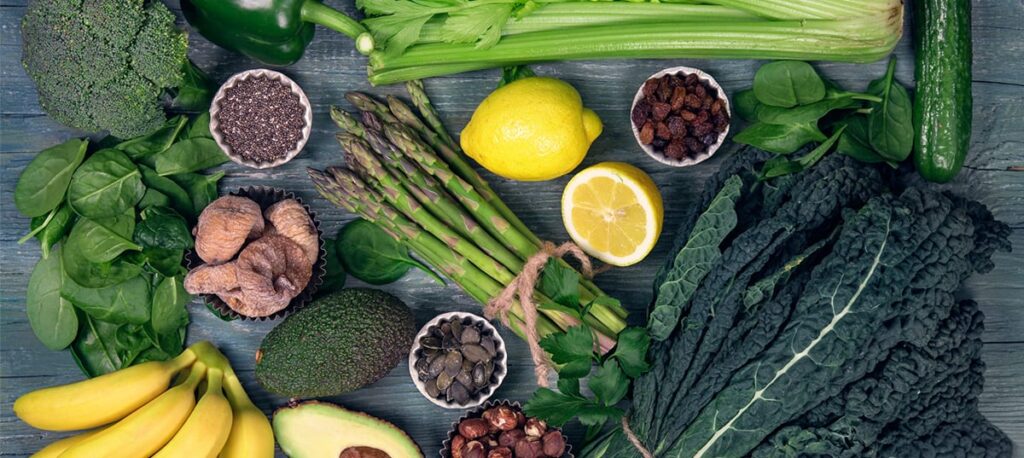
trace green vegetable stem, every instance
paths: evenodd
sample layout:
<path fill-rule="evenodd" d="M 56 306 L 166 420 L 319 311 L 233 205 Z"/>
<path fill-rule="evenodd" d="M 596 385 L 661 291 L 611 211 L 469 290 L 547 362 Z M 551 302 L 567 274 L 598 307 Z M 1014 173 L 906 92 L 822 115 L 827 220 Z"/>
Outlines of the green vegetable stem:
<path fill-rule="evenodd" d="M 316 25 L 321 25 L 346 35 L 354 40 L 359 51 L 368 55 L 374 48 L 374 39 L 361 24 L 343 13 L 324 5 L 318 0 L 264 0 L 260 1 L 240 0 L 182 0 L 181 5 L 186 18 L 203 36 L 220 46 L 270 65 L 289 65 L 299 60 L 313 37 Z"/>

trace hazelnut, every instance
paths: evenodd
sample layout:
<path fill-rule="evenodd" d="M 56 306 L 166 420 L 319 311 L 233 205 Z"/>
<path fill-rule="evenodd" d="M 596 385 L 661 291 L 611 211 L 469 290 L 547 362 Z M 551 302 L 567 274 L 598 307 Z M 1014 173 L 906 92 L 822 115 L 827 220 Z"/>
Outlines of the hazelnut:
<path fill-rule="evenodd" d="M 546 422 L 537 418 L 527 418 L 524 428 L 524 431 L 527 436 L 537 437 L 538 438 L 543 436 L 546 431 L 547 427 Z"/>
<path fill-rule="evenodd" d="M 505 447 L 514 447 L 517 442 L 526 437 L 525 431 L 518 429 L 513 429 L 515 430 L 505 431 L 499 436 L 498 441 L 499 445 Z"/>
<path fill-rule="evenodd" d="M 541 458 L 545 456 L 543 450 L 543 445 L 539 438 L 531 437 L 527 437 L 518 442 L 515 447 L 515 454 L 516 458 Z"/>
<path fill-rule="evenodd" d="M 484 446 L 481 442 L 477 441 L 470 441 L 465 444 L 462 450 L 462 454 L 463 458 L 486 458 L 487 455 Z"/>
<path fill-rule="evenodd" d="M 515 411 L 507 406 L 501 405 L 485 411 L 482 416 L 490 425 L 498 430 L 505 431 L 515 429 L 518 425 Z"/>
<path fill-rule="evenodd" d="M 542 437 L 542 447 L 544 454 L 550 457 L 561 457 L 565 450 L 565 440 L 560 431 L 549 431 Z"/>
<path fill-rule="evenodd" d="M 451 458 L 463 458 L 462 451 L 466 443 L 466 438 L 461 435 L 456 434 L 452 439 L 450 446 L 451 454 Z"/>
<path fill-rule="evenodd" d="M 487 422 L 481 418 L 471 418 L 462 421 L 459 425 L 458 429 L 460 434 L 470 441 L 484 436 L 488 434 L 489 430 Z"/>
<path fill-rule="evenodd" d="M 521 426 L 525 424 L 526 422 L 526 418 L 522 411 L 520 410 L 516 410 L 516 417 L 517 425 Z"/>
<path fill-rule="evenodd" d="M 493 449 L 488 453 L 487 458 L 512 458 L 513 454 L 511 449 L 507 447 L 499 447 Z"/>

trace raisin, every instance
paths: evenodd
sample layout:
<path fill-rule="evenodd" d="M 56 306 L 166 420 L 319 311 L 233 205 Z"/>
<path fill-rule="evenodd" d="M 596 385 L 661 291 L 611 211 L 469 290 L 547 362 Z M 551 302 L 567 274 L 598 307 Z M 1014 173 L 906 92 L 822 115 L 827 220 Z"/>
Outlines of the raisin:
<path fill-rule="evenodd" d="M 703 99 L 702 100 L 702 104 L 701 108 L 704 110 L 710 110 L 713 100 L 710 96 L 705 95 Z"/>
<path fill-rule="evenodd" d="M 689 151 L 692 153 L 697 154 L 701 153 L 705 151 L 705 147 L 702 142 L 693 137 L 688 137 L 684 139 L 684 143 Z"/>
<path fill-rule="evenodd" d="M 671 98 L 672 93 L 672 89 L 667 80 L 668 79 L 662 78 L 658 88 L 657 95 L 658 100 L 664 102 L 668 102 Z"/>
<path fill-rule="evenodd" d="M 695 88 L 694 92 L 697 96 L 698 97 L 702 99 L 707 95 L 707 91 L 705 86 L 702 84 L 698 84 Z"/>
<path fill-rule="evenodd" d="M 705 145 L 710 147 L 710 146 L 715 144 L 716 143 L 718 139 L 718 135 L 717 135 L 713 133 L 709 133 L 709 134 L 704 136 L 701 140 Z"/>
<path fill-rule="evenodd" d="M 651 144 L 655 149 L 663 149 L 668 143 L 666 140 L 655 138 Z"/>
<path fill-rule="evenodd" d="M 656 137 L 666 140 L 670 140 L 672 138 L 672 134 L 668 126 L 663 122 L 656 124 L 655 131 L 657 132 L 655 133 Z"/>
<path fill-rule="evenodd" d="M 641 126 L 649 119 L 651 107 L 649 103 L 645 100 L 640 100 L 635 106 L 631 114 L 631 119 L 634 125 Z"/>
<path fill-rule="evenodd" d="M 687 107 L 695 109 L 700 108 L 702 104 L 702 100 L 695 94 L 688 94 L 685 98 L 685 103 Z"/>
<path fill-rule="evenodd" d="M 722 101 L 720 100 L 716 100 L 711 104 L 710 108 L 710 112 L 714 115 L 718 114 L 722 111 L 723 105 Z"/>
<path fill-rule="evenodd" d="M 652 116 L 655 121 L 662 121 L 667 117 L 671 110 L 671 106 L 667 103 L 659 102 L 655 102 L 652 106 L 651 113 L 652 111 Z"/>
<path fill-rule="evenodd" d="M 701 111 L 697 113 L 697 114 L 695 122 L 698 123 L 704 123 L 708 122 L 710 118 L 710 114 L 706 111 Z"/>
<path fill-rule="evenodd" d="M 703 137 L 708 134 L 712 132 L 713 126 L 709 123 L 705 122 L 703 123 L 698 123 L 693 125 L 691 130 L 692 134 L 696 137 Z"/>
<path fill-rule="evenodd" d="M 673 116 L 668 119 L 667 124 L 671 133 L 673 137 L 682 137 L 686 135 L 686 123 L 681 117 L 677 116 Z"/>
<path fill-rule="evenodd" d="M 653 96 L 658 88 L 659 82 L 657 79 L 651 79 L 646 81 L 643 87 L 643 93 L 644 97 L 649 98 Z"/>
<path fill-rule="evenodd" d="M 685 101 L 686 91 L 684 87 L 677 87 L 673 89 L 673 94 L 671 100 L 671 109 L 677 111 L 684 107 Z"/>
<path fill-rule="evenodd" d="M 729 122 L 728 117 L 721 113 L 720 113 L 713 116 L 712 120 L 715 126 L 716 130 L 722 131 L 728 126 Z"/>
<path fill-rule="evenodd" d="M 685 148 L 682 142 L 678 139 L 669 143 L 665 150 L 664 155 L 672 159 L 680 160 L 684 157 L 686 153 Z"/>
<path fill-rule="evenodd" d="M 697 115 L 690 111 L 684 110 L 680 112 L 680 115 L 682 119 L 688 122 L 692 122 L 697 119 Z"/>
<path fill-rule="evenodd" d="M 698 83 L 698 77 L 696 73 L 692 73 L 687 75 L 685 81 L 687 86 L 690 86 Z"/>
<path fill-rule="evenodd" d="M 650 122 L 646 122 L 643 126 L 640 131 L 639 137 L 642 144 L 646 145 L 651 144 L 654 139 L 654 125 Z"/>

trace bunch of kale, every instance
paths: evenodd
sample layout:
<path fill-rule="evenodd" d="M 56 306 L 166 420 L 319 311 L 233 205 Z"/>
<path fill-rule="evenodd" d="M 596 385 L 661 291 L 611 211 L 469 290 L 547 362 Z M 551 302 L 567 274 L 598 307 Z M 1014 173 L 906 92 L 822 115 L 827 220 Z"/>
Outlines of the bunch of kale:
<path fill-rule="evenodd" d="M 1009 250 L 1008 227 L 994 220 L 981 204 L 922 186 L 905 187 L 899 172 L 859 163 L 843 156 L 830 157 L 805 172 L 760 182 L 755 171 L 770 155 L 747 149 L 736 155 L 709 181 L 700 206 L 681 230 L 677 249 L 657 279 L 649 326 L 655 341 L 648 354 L 654 369 L 636 381 L 629 424 L 646 448 L 659 457 L 892 456 L 1009 456 L 1010 441 L 977 412 L 977 397 L 982 388 L 984 363 L 980 359 L 982 315 L 973 301 L 958 301 L 953 295 L 970 274 L 990 270 L 995 250 Z M 583 457 L 634 457 L 640 454 L 618 429 L 589 446 Z"/>

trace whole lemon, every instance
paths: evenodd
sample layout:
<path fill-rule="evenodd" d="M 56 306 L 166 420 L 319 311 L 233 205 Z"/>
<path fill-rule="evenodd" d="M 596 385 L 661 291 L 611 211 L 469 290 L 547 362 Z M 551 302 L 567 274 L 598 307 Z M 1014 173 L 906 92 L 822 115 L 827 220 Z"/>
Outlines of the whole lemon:
<path fill-rule="evenodd" d="M 462 131 L 460 142 L 466 153 L 491 172 L 510 179 L 525 181 L 540 181 L 552 179 L 568 173 L 581 163 L 593 141 L 601 134 L 603 127 L 601 120 L 592 110 L 583 107 L 580 95 L 571 85 L 558 79 L 543 77 L 530 77 L 515 81 L 494 91 L 478 106 L 466 128 Z"/>

